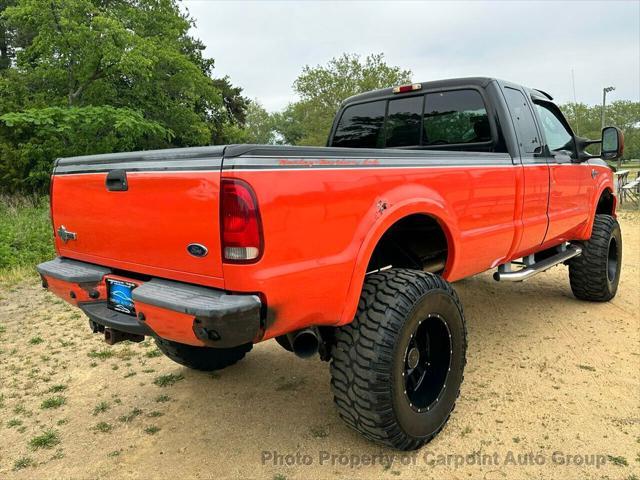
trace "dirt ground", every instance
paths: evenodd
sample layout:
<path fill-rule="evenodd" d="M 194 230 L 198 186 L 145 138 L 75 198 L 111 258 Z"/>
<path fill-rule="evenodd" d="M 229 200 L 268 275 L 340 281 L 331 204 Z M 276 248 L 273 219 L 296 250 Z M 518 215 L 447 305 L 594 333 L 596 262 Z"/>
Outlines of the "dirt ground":
<path fill-rule="evenodd" d="M 495 283 L 489 273 L 455 283 L 465 306 L 469 333 L 468 364 L 460 398 L 449 423 L 434 441 L 410 456 L 372 445 L 342 424 L 333 408 L 327 365 L 320 360 L 298 360 L 271 341 L 256 346 L 244 361 L 222 372 L 207 374 L 188 370 L 159 355 L 152 341 L 107 347 L 99 336 L 91 334 L 82 313 L 40 289 L 36 279 L 0 289 L 0 479 L 71 478 L 264 478 L 281 480 L 310 478 L 589 479 L 640 479 L 640 215 L 623 211 L 624 265 L 619 294 L 611 303 L 591 305 L 572 298 L 565 267 L 558 267 L 523 284 Z"/>

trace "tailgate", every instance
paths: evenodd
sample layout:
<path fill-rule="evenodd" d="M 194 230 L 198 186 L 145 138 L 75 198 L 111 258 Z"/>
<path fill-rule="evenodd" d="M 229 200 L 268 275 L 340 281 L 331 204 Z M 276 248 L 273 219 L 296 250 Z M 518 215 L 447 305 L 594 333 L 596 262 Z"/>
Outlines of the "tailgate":
<path fill-rule="evenodd" d="M 224 147 L 199 147 L 191 148 L 79 157 L 58 160 L 54 173 L 52 192 L 52 212 L 57 248 L 60 255 L 128 271 L 221 287 L 222 269 L 219 226 L 219 192 L 221 163 Z"/>

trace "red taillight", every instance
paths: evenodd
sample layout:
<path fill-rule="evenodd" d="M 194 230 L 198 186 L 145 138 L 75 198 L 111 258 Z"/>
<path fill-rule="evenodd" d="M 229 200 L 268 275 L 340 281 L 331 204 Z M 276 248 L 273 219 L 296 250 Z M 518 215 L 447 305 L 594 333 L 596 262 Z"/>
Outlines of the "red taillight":
<path fill-rule="evenodd" d="M 254 192 L 246 182 L 236 179 L 222 179 L 221 184 L 220 206 L 222 251 L 223 260 L 227 262 L 243 263 L 254 262 L 258 260 L 262 254 L 263 244 L 261 224 L 257 201 Z"/>

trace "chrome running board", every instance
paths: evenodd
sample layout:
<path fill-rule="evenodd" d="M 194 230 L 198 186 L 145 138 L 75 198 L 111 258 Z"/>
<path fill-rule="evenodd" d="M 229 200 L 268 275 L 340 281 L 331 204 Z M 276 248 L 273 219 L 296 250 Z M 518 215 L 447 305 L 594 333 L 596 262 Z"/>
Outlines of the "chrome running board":
<path fill-rule="evenodd" d="M 538 262 L 533 262 L 533 256 L 526 257 L 525 261 L 526 265 L 524 268 L 515 271 L 511 271 L 511 262 L 499 266 L 497 271 L 492 275 L 495 281 L 506 281 L 517 282 L 526 280 L 555 266 L 581 254 L 583 249 L 574 245 L 565 245 L 560 246 L 561 251 L 554 255 Z M 532 262 L 527 262 L 528 258 Z"/>

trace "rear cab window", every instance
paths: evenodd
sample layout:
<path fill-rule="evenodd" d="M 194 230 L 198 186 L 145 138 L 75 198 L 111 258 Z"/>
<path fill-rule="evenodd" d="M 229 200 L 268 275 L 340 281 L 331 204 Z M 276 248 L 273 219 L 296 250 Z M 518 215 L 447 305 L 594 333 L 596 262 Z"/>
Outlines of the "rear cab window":
<path fill-rule="evenodd" d="M 384 145 L 384 138 L 382 134 L 384 123 L 386 106 L 384 101 L 378 101 L 354 105 L 347 108 L 342 115 L 333 138 L 333 146 L 340 147 L 363 148 L 382 148 Z"/>
<path fill-rule="evenodd" d="M 457 146 L 462 150 L 471 150 L 486 151 L 491 149 L 493 141 L 487 110 L 481 94 L 477 90 L 468 88 L 379 100 L 347 106 L 344 110 L 336 127 L 331 146 L 357 148 L 440 148 L 447 147 L 453 149 Z"/>
<path fill-rule="evenodd" d="M 491 141 L 491 132 L 487 112 L 482 98 L 476 90 L 456 90 L 444 92 L 426 94 L 426 106 L 424 114 L 424 134 L 423 145 L 438 145 L 476 143 Z"/>
<path fill-rule="evenodd" d="M 505 87 L 504 92 L 506 103 L 513 122 L 520 151 L 520 155 L 524 157 L 529 157 L 541 152 L 541 143 L 533 114 L 524 94 L 520 90 L 509 87 Z"/>

